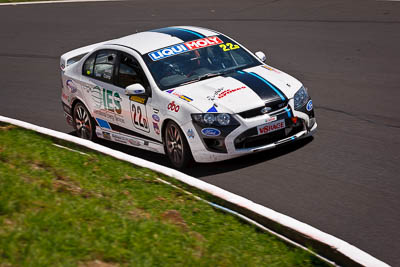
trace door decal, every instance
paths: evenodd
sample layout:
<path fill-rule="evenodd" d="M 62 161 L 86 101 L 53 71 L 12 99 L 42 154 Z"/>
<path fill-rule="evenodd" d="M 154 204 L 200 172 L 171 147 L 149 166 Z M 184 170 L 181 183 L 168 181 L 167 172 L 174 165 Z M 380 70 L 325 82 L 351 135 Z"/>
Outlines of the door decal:
<path fill-rule="evenodd" d="M 150 130 L 148 122 L 147 114 L 145 105 L 140 104 L 135 102 L 131 102 L 131 112 L 132 122 L 135 128 L 146 132 L 150 132 Z"/>

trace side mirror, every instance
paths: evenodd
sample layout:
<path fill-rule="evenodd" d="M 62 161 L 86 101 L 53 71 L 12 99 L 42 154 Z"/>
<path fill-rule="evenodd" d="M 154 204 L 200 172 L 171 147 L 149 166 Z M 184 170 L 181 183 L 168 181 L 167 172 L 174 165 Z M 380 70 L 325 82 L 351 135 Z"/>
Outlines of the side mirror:
<path fill-rule="evenodd" d="M 255 53 L 256 57 L 260 59 L 261 61 L 265 63 L 266 59 L 266 56 L 263 52 L 259 51 Z"/>
<path fill-rule="evenodd" d="M 137 83 L 130 85 L 126 87 L 126 95 L 142 95 L 146 93 L 145 89 L 141 84 Z"/>

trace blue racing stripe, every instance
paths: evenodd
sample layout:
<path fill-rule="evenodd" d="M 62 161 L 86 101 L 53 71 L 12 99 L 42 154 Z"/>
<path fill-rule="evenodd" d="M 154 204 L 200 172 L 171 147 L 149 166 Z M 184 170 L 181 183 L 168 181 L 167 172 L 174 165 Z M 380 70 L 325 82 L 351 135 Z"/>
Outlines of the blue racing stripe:
<path fill-rule="evenodd" d="M 263 80 L 254 75 L 251 75 L 253 74 L 242 71 L 238 71 L 231 73 L 227 74 L 227 76 L 229 76 L 239 81 L 244 84 L 256 93 L 262 100 L 267 101 L 273 101 L 278 100 L 282 97 L 276 93 L 276 90 L 271 90 L 271 85 L 267 83 Z"/>
<path fill-rule="evenodd" d="M 290 109 L 286 108 L 285 107 L 285 111 L 287 112 L 289 118 L 291 118 L 291 113 Z"/>
<path fill-rule="evenodd" d="M 168 28 L 154 29 L 156 30 L 150 30 L 150 32 L 155 32 L 167 34 L 180 39 L 184 42 L 196 40 L 200 38 L 204 38 L 205 36 L 202 35 L 193 31 L 179 28 L 166 27 Z"/>
<path fill-rule="evenodd" d="M 199 37 L 200 38 L 205 38 L 205 36 L 201 34 L 187 29 L 177 28 L 172 28 L 174 29 L 187 32 L 191 33 Z"/>
<path fill-rule="evenodd" d="M 273 85 L 265 79 L 257 74 L 253 72 L 249 72 L 249 74 L 254 76 L 261 80 L 265 83 L 269 85 L 271 88 L 272 89 L 277 93 L 282 100 L 285 100 L 285 98 L 281 92 Z"/>

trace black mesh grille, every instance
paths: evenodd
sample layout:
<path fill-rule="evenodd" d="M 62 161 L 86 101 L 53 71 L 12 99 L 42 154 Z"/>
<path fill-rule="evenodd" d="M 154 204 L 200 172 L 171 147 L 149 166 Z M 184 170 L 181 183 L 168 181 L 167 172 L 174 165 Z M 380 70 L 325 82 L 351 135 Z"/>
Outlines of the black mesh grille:
<path fill-rule="evenodd" d="M 305 129 L 302 123 L 300 125 L 296 126 L 293 125 L 290 120 L 286 120 L 286 130 L 289 126 L 290 130 L 286 135 L 285 129 L 284 129 L 267 134 L 261 135 L 257 135 L 257 128 L 253 128 L 246 131 L 240 135 L 236 138 L 234 143 L 236 149 L 247 148 L 253 148 L 273 143 L 285 138 L 296 134 Z"/>

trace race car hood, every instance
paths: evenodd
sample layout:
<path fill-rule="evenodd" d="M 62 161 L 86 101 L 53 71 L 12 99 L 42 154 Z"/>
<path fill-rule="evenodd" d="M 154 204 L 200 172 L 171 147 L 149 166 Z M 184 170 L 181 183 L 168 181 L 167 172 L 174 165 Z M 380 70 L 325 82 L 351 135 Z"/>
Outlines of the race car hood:
<path fill-rule="evenodd" d="M 301 86 L 300 82 L 287 74 L 273 68 L 265 65 L 234 72 L 224 75 L 197 82 L 165 91 L 188 102 L 195 107 L 201 112 L 212 112 L 237 113 L 266 105 L 269 103 L 280 101 L 284 102 L 293 97 L 295 93 Z"/>

